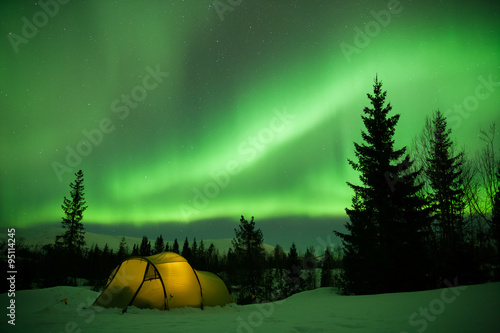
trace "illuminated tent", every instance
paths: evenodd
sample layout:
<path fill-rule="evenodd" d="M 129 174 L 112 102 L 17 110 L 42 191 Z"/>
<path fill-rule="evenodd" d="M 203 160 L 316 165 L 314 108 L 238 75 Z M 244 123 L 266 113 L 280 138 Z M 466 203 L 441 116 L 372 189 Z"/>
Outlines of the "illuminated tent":
<path fill-rule="evenodd" d="M 216 274 L 204 271 L 198 271 L 192 268 L 185 258 L 175 253 L 169 252 L 164 252 L 152 256 L 127 259 L 115 268 L 109 278 L 105 289 L 96 300 L 93 305 L 109 308 L 114 307 L 121 308 L 125 311 L 128 306 L 135 306 L 141 308 L 154 308 L 165 310 L 187 306 L 194 307 L 214 306 L 218 305 L 222 306 L 234 302 L 224 281 Z"/>

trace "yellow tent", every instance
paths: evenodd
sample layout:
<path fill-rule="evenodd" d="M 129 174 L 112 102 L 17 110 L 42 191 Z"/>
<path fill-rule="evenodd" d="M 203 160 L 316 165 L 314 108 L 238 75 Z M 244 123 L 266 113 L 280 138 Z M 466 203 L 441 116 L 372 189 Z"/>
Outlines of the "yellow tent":
<path fill-rule="evenodd" d="M 224 281 L 216 274 L 204 271 L 198 271 L 192 268 L 185 258 L 175 253 L 169 252 L 164 252 L 152 256 L 127 259 L 115 268 L 108 280 L 106 288 L 96 300 L 93 305 L 109 308 L 116 307 L 124 309 L 131 305 L 141 308 L 154 308 L 165 310 L 187 306 L 194 307 L 214 306 L 218 305 L 222 306 L 234 302 Z"/>

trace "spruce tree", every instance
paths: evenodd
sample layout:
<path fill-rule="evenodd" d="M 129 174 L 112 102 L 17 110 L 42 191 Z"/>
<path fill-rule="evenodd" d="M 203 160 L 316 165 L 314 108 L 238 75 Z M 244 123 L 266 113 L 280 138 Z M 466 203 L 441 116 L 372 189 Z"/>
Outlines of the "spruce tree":
<path fill-rule="evenodd" d="M 139 248 L 137 244 L 134 244 L 133 247 L 131 255 L 134 256 L 139 256 Z"/>
<path fill-rule="evenodd" d="M 125 259 L 128 255 L 128 247 L 124 237 L 122 237 L 122 238 L 119 245 L 119 249 L 117 255 L 119 260 L 121 260 Z"/>
<path fill-rule="evenodd" d="M 303 290 L 303 281 L 301 277 L 302 270 L 302 266 L 300 261 L 295 243 L 293 242 L 290 248 L 289 253 L 287 257 L 287 275 L 285 280 L 286 284 L 286 298 L 294 294 Z"/>
<path fill-rule="evenodd" d="M 205 248 L 204 242 L 205 241 L 201 240 L 198 247 L 197 254 L 197 269 L 204 270 L 209 269 L 211 269 L 207 267 L 207 254 Z"/>
<path fill-rule="evenodd" d="M 195 237 L 194 237 L 191 249 L 191 265 L 195 266 L 193 267 L 198 267 L 198 245 Z"/>
<path fill-rule="evenodd" d="M 177 238 L 175 238 L 174 243 L 172 248 L 172 252 L 179 254 L 180 254 L 179 249 L 179 244 Z"/>
<path fill-rule="evenodd" d="M 256 297 L 262 293 L 262 287 L 265 258 L 265 253 L 263 245 L 263 235 L 261 229 L 256 229 L 253 215 L 250 222 L 241 216 L 239 228 L 235 229 L 235 237 L 232 242 L 237 261 L 237 276 L 236 280 L 240 285 L 240 293 L 238 301 L 241 304 L 246 304 L 252 302 Z M 229 252 L 228 257 L 229 260 Z"/>
<path fill-rule="evenodd" d="M 151 244 L 147 236 L 143 236 L 139 249 L 139 255 L 142 256 L 150 256 L 151 254 Z"/>
<path fill-rule="evenodd" d="M 99 257 L 100 271 L 103 273 L 108 272 L 111 268 L 110 262 L 113 255 L 113 250 L 110 250 L 108 245 L 106 242 L 105 245 L 101 254 L 100 259 Z"/>
<path fill-rule="evenodd" d="M 65 215 L 62 219 L 62 228 L 66 230 L 64 234 L 60 236 L 56 236 L 56 244 L 65 248 L 69 255 L 77 254 L 81 254 L 81 251 L 85 243 L 84 237 L 85 233 L 83 225 L 81 221 L 83 218 L 83 212 L 87 209 L 86 202 L 84 198 L 83 172 L 80 170 L 75 174 L 76 178 L 75 182 L 70 184 L 71 191 L 70 192 L 71 199 L 64 197 L 62 208 Z"/>
<path fill-rule="evenodd" d="M 342 240 L 344 251 L 344 271 L 345 291 L 349 293 L 364 294 L 422 289 L 427 271 L 425 265 L 424 244 L 428 230 L 428 213 L 425 209 L 425 200 L 417 195 L 422 188 L 421 184 L 416 185 L 416 179 L 420 172 L 412 171 L 413 163 L 406 154 L 406 147 L 394 149 L 394 140 L 395 129 L 400 114 L 389 116 L 393 106 L 389 103 L 385 104 L 386 91 L 382 91 L 382 83 L 376 76 L 373 95 L 367 94 L 372 107 L 365 107 L 361 118 L 367 130 L 361 132 L 364 143 L 354 143 L 356 161 L 348 160 L 353 169 L 359 172 L 361 185 L 347 183 L 354 192 L 351 208 L 346 209 L 350 221 L 345 225 L 347 233 L 335 232 Z"/>
<path fill-rule="evenodd" d="M 312 290 L 317 288 L 317 278 L 316 269 L 318 265 L 317 260 L 314 254 L 314 247 L 309 247 L 306 251 L 303 262 L 303 266 L 306 272 L 306 275 L 304 283 L 304 290 Z"/>
<path fill-rule="evenodd" d="M 189 246 L 189 242 L 186 235 L 186 240 L 185 238 L 184 243 L 182 246 L 181 256 L 182 256 L 189 262 L 191 262 L 191 247 Z"/>
<path fill-rule="evenodd" d="M 162 235 L 158 236 L 155 242 L 154 249 L 154 254 L 157 254 L 163 252 L 164 248 L 164 241 Z"/>
<path fill-rule="evenodd" d="M 99 269 L 102 264 L 103 260 L 101 254 L 102 252 L 97 244 L 91 250 L 88 257 L 89 261 L 89 266 L 88 270 L 90 274 L 89 281 L 92 286 L 93 286 L 93 290 L 97 290 L 101 283 L 102 277 L 100 269 Z M 105 272 L 108 274 L 110 272 Z"/>
<path fill-rule="evenodd" d="M 207 253 L 207 266 L 210 267 L 211 270 L 215 270 L 215 272 L 218 268 L 219 263 L 218 258 L 218 252 L 213 243 L 211 243 L 208 248 Z"/>
<path fill-rule="evenodd" d="M 273 280 L 276 289 L 273 295 L 272 300 L 284 299 L 287 295 L 286 284 L 285 280 L 286 274 L 285 270 L 287 265 L 287 255 L 279 244 L 277 244 L 274 249 L 271 267 L 273 268 Z"/>
<path fill-rule="evenodd" d="M 283 269 L 285 269 L 287 260 L 287 255 L 279 244 L 278 243 L 275 247 L 273 252 L 272 267 L 282 272 L 283 274 Z"/>
<path fill-rule="evenodd" d="M 333 258 L 329 247 L 327 247 L 324 254 L 322 263 L 321 276 L 320 286 L 323 287 L 331 287 L 333 284 L 333 277 L 332 273 L 333 265 Z"/>
<path fill-rule="evenodd" d="M 433 227 L 436 237 L 439 254 L 434 257 L 438 260 L 437 267 L 437 273 L 439 280 L 447 279 L 451 280 L 462 274 L 460 267 L 464 267 L 464 255 L 463 251 L 465 247 L 463 226 L 465 209 L 465 195 L 462 180 L 464 157 L 463 153 L 454 154 L 454 147 L 451 138 L 451 129 L 447 128 L 446 118 L 439 110 L 434 114 L 431 124 L 431 136 L 425 174 L 428 180 L 430 189 L 429 197 Z"/>
<path fill-rule="evenodd" d="M 190 248 L 187 236 L 186 237 L 183 246 L 181 254 L 182 258 L 183 257 L 189 262 L 191 262 L 192 257 L 191 254 L 191 248 Z"/>

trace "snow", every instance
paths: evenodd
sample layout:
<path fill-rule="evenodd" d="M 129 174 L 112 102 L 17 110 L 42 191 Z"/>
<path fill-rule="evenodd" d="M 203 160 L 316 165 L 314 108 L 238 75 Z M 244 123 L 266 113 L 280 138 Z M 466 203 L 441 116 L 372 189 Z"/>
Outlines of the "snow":
<path fill-rule="evenodd" d="M 122 315 L 120 309 L 106 309 L 90 306 L 99 294 L 84 287 L 56 287 L 44 289 L 18 291 L 15 296 L 16 306 L 16 327 L 7 324 L 8 317 L 4 315 L 0 327 L 1 332 L 143 332 L 151 329 L 169 332 L 309 332 L 449 332 L 500 332 L 500 283 L 455 287 L 420 292 L 387 294 L 363 296 L 343 296 L 336 294 L 333 288 L 322 288 L 297 294 L 279 302 L 241 306 L 235 304 L 204 309 L 185 308 L 166 311 L 132 308 Z M 10 304 L 7 293 L 0 295 L 1 304 Z M 67 298 L 67 305 L 60 301 Z"/>

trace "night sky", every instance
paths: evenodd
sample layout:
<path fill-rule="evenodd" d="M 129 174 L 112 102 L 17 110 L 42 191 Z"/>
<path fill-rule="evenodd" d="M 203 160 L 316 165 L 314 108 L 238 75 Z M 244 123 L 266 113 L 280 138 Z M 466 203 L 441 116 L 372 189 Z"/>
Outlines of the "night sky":
<path fill-rule="evenodd" d="M 83 217 L 86 224 L 129 223 L 136 227 L 144 223 L 173 222 L 189 223 L 202 220 L 233 219 L 236 225 L 241 214 L 261 220 L 343 218 L 353 196 L 345 181 L 357 182 L 357 175 L 346 162 L 353 157 L 353 141 L 360 142 L 363 125 L 360 117 L 377 74 L 400 121 L 396 129 L 396 148 L 410 144 L 423 127 L 425 118 L 438 108 L 448 116 L 455 141 L 472 156 L 481 144 L 476 135 L 496 120 L 499 127 L 500 77 L 500 3 L 496 1 L 377 1 L 228 1 L 45 1 L 3 1 L 0 7 L 1 24 L 0 73 L 1 143 L 0 223 L 4 226 L 28 226 L 49 222 L 59 222 L 63 213 L 60 207 L 79 168 L 84 172 L 88 208 Z"/>

